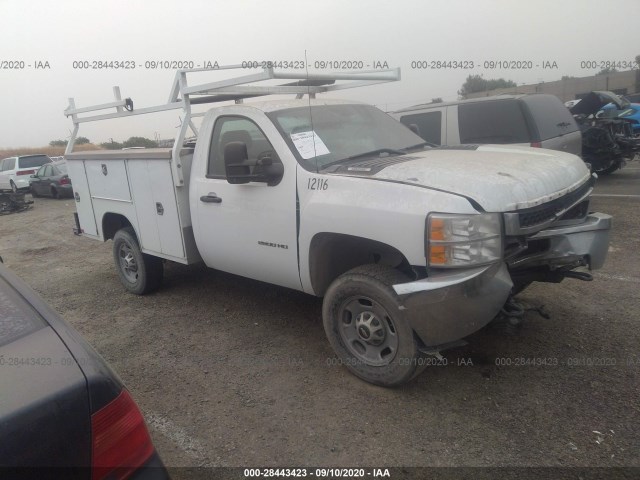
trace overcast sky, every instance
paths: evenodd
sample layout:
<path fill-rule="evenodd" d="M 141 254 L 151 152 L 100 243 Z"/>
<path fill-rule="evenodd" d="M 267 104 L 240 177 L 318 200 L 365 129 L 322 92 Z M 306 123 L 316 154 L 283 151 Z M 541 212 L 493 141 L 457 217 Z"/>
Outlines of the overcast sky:
<path fill-rule="evenodd" d="M 303 60 L 306 49 L 311 73 L 316 61 L 355 60 L 369 64 L 377 60 L 402 69 L 402 81 L 330 94 L 375 104 L 388 111 L 440 97 L 452 101 L 468 74 L 481 74 L 486 78 L 506 78 L 519 84 L 558 80 L 562 75 L 589 76 L 598 71 L 581 68 L 581 61 L 629 61 L 640 53 L 640 31 L 635 20 L 640 13 L 639 0 L 616 0 L 605 2 L 591 0 L 537 1 L 465 0 L 426 1 L 416 0 L 318 0 L 311 2 L 299 0 L 148 1 L 130 0 L 93 1 L 89 0 L 0 0 L 0 68 L 24 61 L 25 69 L 0 69 L 2 96 L 0 147 L 45 146 L 50 140 L 68 138 L 72 122 L 62 115 L 70 97 L 75 97 L 77 107 L 112 101 L 112 86 L 119 85 L 124 97 L 131 97 L 138 108 L 167 102 L 174 70 L 144 68 L 147 61 L 174 60 L 236 64 L 249 60 Z M 178 111 L 83 126 L 79 133 L 98 143 L 113 138 L 119 142 L 131 136 L 172 138 L 179 123 Z M 558 69 L 488 70 L 477 64 L 474 69 L 412 70 L 413 60 L 471 61 L 514 60 L 557 62 Z M 73 61 L 134 61 L 134 70 L 74 69 Z M 50 68 L 35 69 L 36 62 L 48 62 Z M 207 80 L 218 79 L 214 71 Z"/>

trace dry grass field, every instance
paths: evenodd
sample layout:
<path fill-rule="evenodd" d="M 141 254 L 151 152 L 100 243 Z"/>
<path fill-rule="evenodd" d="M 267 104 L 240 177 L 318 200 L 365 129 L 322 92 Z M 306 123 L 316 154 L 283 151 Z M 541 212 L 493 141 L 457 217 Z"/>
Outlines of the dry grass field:
<path fill-rule="evenodd" d="M 16 148 L 0 149 L 0 159 L 14 156 L 36 154 L 45 154 L 49 156 L 63 156 L 66 147 L 59 147 L 45 146 L 43 147 L 20 147 Z M 89 143 L 89 144 L 76 145 L 73 151 L 99 150 L 103 149 L 100 146 Z"/>

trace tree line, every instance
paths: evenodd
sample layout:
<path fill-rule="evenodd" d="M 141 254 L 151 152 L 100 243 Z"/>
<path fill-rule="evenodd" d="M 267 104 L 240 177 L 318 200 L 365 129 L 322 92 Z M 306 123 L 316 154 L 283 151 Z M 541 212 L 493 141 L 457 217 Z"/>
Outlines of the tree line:
<path fill-rule="evenodd" d="M 158 143 L 156 141 L 143 137 L 134 136 L 122 142 L 116 142 L 112 138 L 110 142 L 104 142 L 99 144 L 102 148 L 112 150 L 119 150 L 123 148 L 139 147 L 150 148 L 158 147 Z M 49 142 L 49 146 L 60 147 L 67 146 L 68 140 L 53 140 Z M 86 137 L 81 136 L 76 138 L 75 143 L 77 145 L 90 144 L 90 140 Z"/>

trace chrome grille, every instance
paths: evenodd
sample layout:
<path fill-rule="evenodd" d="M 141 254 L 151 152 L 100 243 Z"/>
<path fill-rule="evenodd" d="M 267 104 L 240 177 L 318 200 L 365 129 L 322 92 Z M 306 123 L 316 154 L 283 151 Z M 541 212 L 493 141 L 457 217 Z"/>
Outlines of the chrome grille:
<path fill-rule="evenodd" d="M 515 212 L 510 212 L 505 214 L 505 229 L 507 235 L 519 235 L 533 233 L 546 227 L 557 220 L 562 219 L 573 220 L 586 217 L 588 207 L 588 196 L 592 190 L 595 179 L 593 177 L 577 189 L 561 197 L 537 206 Z"/>

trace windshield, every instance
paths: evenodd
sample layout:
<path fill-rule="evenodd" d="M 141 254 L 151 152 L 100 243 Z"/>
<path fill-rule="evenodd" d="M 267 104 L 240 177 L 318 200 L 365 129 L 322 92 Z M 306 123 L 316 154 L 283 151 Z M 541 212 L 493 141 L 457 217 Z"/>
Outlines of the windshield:
<path fill-rule="evenodd" d="M 60 173 L 63 174 L 67 174 L 67 168 L 66 164 L 62 163 L 60 164 L 56 164 L 55 166 Z"/>
<path fill-rule="evenodd" d="M 372 155 L 395 153 L 402 149 L 424 144 L 424 140 L 406 127 L 380 110 L 370 105 L 347 104 L 290 108 L 272 112 L 267 114 L 279 130 L 302 166 L 310 170 L 318 170 L 332 163 L 372 152 Z"/>
<path fill-rule="evenodd" d="M 51 161 L 49 157 L 45 155 L 38 155 L 40 156 L 35 156 L 21 157 L 19 160 L 19 168 L 30 168 L 39 167 L 47 163 L 50 163 Z"/>

